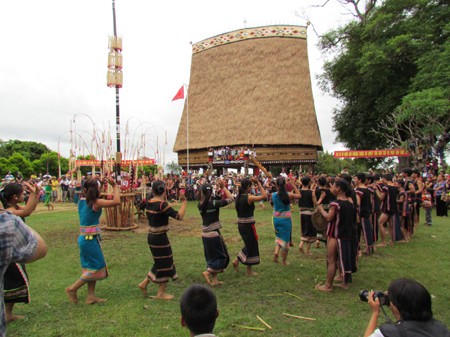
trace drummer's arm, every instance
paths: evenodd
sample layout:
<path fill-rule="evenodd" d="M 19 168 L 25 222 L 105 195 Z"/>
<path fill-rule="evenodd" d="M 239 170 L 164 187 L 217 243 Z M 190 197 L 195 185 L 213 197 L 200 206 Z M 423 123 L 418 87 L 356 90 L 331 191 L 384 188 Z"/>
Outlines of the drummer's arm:
<path fill-rule="evenodd" d="M 326 192 L 324 191 L 322 191 L 318 201 L 315 193 L 315 191 L 313 191 L 312 196 L 314 206 L 317 207 L 322 204 L 322 202 L 326 195 Z"/>
<path fill-rule="evenodd" d="M 318 212 L 319 211 L 326 221 L 330 222 L 335 216 L 335 207 L 330 207 L 329 211 L 327 212 L 323 209 L 322 205 L 319 205 L 317 208 Z"/>

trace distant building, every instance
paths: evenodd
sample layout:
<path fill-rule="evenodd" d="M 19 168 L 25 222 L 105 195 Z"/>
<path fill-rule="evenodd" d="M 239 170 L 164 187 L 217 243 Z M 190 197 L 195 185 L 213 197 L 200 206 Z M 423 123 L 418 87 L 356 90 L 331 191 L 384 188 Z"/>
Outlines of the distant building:
<path fill-rule="evenodd" d="M 243 161 L 235 155 L 246 148 L 255 152 L 258 160 L 265 166 L 283 166 L 288 167 L 300 165 L 313 166 L 317 160 L 317 152 L 323 149 L 314 106 L 308 60 L 306 27 L 277 25 L 242 29 L 209 38 L 193 45 L 190 81 L 188 93 L 174 146 L 180 166 L 187 167 L 187 117 L 189 121 L 189 167 L 196 169 L 207 166 L 211 159 L 211 153 L 215 152 L 212 159 L 214 167 L 241 167 Z M 235 154 L 227 157 L 216 155 L 224 151 Z"/>

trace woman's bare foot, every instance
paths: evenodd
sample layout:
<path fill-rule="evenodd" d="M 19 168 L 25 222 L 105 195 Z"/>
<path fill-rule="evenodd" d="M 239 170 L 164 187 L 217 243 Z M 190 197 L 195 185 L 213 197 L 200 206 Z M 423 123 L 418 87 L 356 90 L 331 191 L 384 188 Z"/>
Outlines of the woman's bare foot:
<path fill-rule="evenodd" d="M 315 243 L 315 248 L 320 248 L 320 242 L 318 239 Z"/>
<path fill-rule="evenodd" d="M 246 274 L 248 276 L 256 276 L 259 274 L 257 272 L 251 271 L 247 271 Z"/>
<path fill-rule="evenodd" d="M 234 269 L 237 273 L 239 270 L 239 260 L 237 259 L 235 259 L 232 263 Z"/>
<path fill-rule="evenodd" d="M 93 296 L 88 296 L 86 299 L 86 304 L 91 304 L 102 303 L 107 301 L 107 299 L 97 298 L 99 297 Z"/>
<path fill-rule="evenodd" d="M 171 300 L 175 297 L 174 296 L 166 293 L 162 294 L 159 294 L 155 296 L 150 296 L 150 298 L 157 299 L 167 300 Z"/>
<path fill-rule="evenodd" d="M 223 284 L 224 282 L 222 281 L 214 280 L 211 282 L 211 286 L 219 286 Z"/>
<path fill-rule="evenodd" d="M 332 291 L 332 287 L 328 287 L 325 285 L 323 285 L 319 283 L 315 287 L 316 290 L 324 292 L 330 292 Z"/>
<path fill-rule="evenodd" d="M 339 283 L 334 285 L 335 286 L 346 290 L 349 289 L 349 285 L 347 284 L 342 283 Z"/>
<path fill-rule="evenodd" d="M 211 276 L 209 272 L 208 271 L 204 271 L 202 274 L 204 277 L 206 281 L 209 285 L 212 285 L 210 277 Z"/>
<path fill-rule="evenodd" d="M 68 286 L 65 290 L 66 294 L 68 298 L 71 303 L 78 304 L 79 302 L 78 300 L 76 291 L 70 290 L 70 289 Z"/>
<path fill-rule="evenodd" d="M 380 243 L 375 246 L 377 247 L 386 247 L 386 243 Z"/>
<path fill-rule="evenodd" d="M 274 257 L 273 262 L 278 263 L 279 261 L 279 255 L 278 254 L 274 254 Z"/>
<path fill-rule="evenodd" d="M 343 282 L 343 280 L 342 276 L 338 275 L 340 276 L 335 276 L 333 280 L 335 282 Z"/>
<path fill-rule="evenodd" d="M 140 283 L 139 283 L 138 287 L 139 287 L 143 295 L 143 297 L 148 297 L 147 286 L 145 283 L 145 281 L 144 281 Z"/>
<path fill-rule="evenodd" d="M 6 315 L 6 322 L 8 323 L 18 320 L 26 318 L 24 317 L 26 316 L 14 315 Z"/>
<path fill-rule="evenodd" d="M 291 264 L 285 260 L 281 263 L 285 266 L 287 266 Z"/>
<path fill-rule="evenodd" d="M 304 253 L 303 244 L 303 242 L 301 242 L 298 248 L 299 248 L 300 252 L 303 253 Z"/>

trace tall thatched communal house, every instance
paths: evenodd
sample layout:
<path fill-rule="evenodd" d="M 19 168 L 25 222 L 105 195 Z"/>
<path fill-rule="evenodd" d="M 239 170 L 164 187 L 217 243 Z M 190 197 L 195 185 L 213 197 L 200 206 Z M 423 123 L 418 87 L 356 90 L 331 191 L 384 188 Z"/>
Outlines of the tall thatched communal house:
<path fill-rule="evenodd" d="M 185 167 L 188 163 L 191 168 L 206 167 L 212 159 L 214 167 L 242 167 L 242 149 L 247 148 L 255 152 L 258 160 L 265 166 L 281 166 L 288 167 L 301 164 L 315 164 L 317 159 L 317 151 L 323 149 L 314 106 L 308 61 L 306 27 L 277 25 L 242 29 L 220 35 L 204 40 L 193 45 L 190 84 L 174 147 L 180 165 Z M 214 149 L 213 160 L 210 155 Z"/>

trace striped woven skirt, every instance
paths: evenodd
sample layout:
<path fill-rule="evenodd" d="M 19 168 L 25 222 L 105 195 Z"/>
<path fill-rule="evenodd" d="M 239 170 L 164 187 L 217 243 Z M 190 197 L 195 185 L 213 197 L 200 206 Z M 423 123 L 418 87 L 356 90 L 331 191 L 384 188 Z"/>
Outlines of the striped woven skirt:
<path fill-rule="evenodd" d="M 301 230 L 301 241 L 306 241 L 304 242 L 312 243 L 316 241 L 317 239 L 317 231 L 312 222 L 312 211 L 310 210 L 301 210 L 300 212 Z"/>
<path fill-rule="evenodd" d="M 256 265 L 260 263 L 259 248 L 258 241 L 258 237 L 255 226 L 255 222 L 240 222 L 240 219 L 238 219 L 238 229 L 241 236 L 244 242 L 244 246 L 239 253 L 237 257 L 242 264 L 247 265 Z"/>
<path fill-rule="evenodd" d="M 4 303 L 29 303 L 30 299 L 29 296 L 28 277 L 25 269 L 25 265 L 23 265 L 16 263 L 11 263 L 7 268 L 4 275 Z"/>
<path fill-rule="evenodd" d="M 230 260 L 226 245 L 222 236 L 219 230 L 215 231 L 205 232 L 202 233 L 202 240 L 204 249 L 204 253 L 207 265 L 207 271 L 214 273 L 220 273 L 224 271 L 227 267 Z"/>
<path fill-rule="evenodd" d="M 164 283 L 169 281 L 169 279 L 176 280 L 178 277 L 175 266 L 173 260 L 173 255 L 170 243 L 166 232 L 161 233 L 148 233 L 148 241 L 149 247 L 153 257 L 154 263 L 150 272 L 146 275 L 152 282 L 157 283 Z"/>

